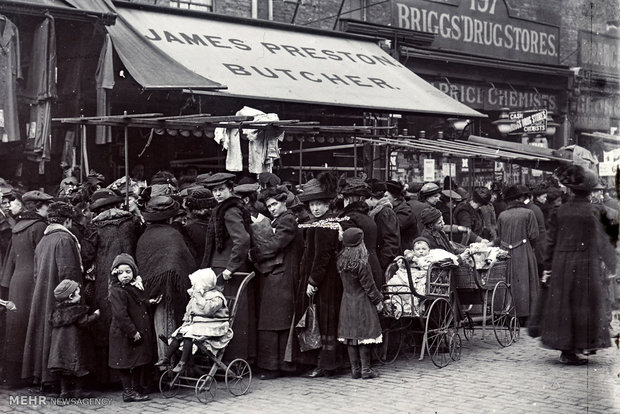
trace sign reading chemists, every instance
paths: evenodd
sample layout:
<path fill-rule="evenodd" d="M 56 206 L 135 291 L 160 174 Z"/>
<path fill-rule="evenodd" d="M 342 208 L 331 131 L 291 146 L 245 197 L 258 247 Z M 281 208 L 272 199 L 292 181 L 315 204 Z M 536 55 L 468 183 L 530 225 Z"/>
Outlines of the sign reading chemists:
<path fill-rule="evenodd" d="M 406 68 L 379 47 L 375 42 L 348 36 L 339 36 L 316 31 L 302 31 L 283 25 L 260 25 L 232 20 L 222 20 L 191 16 L 172 16 L 168 14 L 131 9 L 120 9 L 120 15 L 149 45 L 158 49 L 196 73 L 227 86 L 227 90 L 220 93 L 244 97 L 353 106 L 369 106 L 399 110 L 440 113 L 480 114 L 441 92 Z"/>
<path fill-rule="evenodd" d="M 451 50 L 467 53 L 517 61 L 546 64 L 559 64 L 559 27 L 511 17 L 504 0 L 392 0 L 392 24 L 396 27 L 437 34 L 432 46 L 437 49 Z"/>

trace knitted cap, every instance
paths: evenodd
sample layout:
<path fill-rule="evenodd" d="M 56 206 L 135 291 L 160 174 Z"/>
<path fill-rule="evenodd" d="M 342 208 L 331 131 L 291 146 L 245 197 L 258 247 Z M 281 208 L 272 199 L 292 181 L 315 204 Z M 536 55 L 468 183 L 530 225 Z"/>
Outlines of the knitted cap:
<path fill-rule="evenodd" d="M 429 207 L 422 210 L 421 215 L 421 220 L 424 225 L 426 225 L 434 223 L 442 216 L 441 212 L 437 209 L 433 207 Z"/>
<path fill-rule="evenodd" d="M 134 277 L 138 276 L 138 269 L 135 261 L 132 256 L 126 253 L 122 253 L 117 255 L 114 260 L 112 265 L 111 270 L 112 271 L 121 265 L 128 265 L 132 269 Z"/>
<path fill-rule="evenodd" d="M 343 245 L 346 247 L 353 247 L 357 246 L 363 242 L 364 234 L 363 230 L 359 228 L 355 227 L 351 227 L 344 231 L 343 236 Z"/>
<path fill-rule="evenodd" d="M 56 302 L 62 302 L 69 298 L 77 289 L 79 285 L 76 281 L 68 279 L 64 279 L 57 285 L 53 292 Z"/>

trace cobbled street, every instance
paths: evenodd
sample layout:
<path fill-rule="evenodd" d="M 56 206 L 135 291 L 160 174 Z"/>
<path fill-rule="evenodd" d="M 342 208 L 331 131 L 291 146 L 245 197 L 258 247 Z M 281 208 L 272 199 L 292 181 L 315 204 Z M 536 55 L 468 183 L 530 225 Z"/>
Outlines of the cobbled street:
<path fill-rule="evenodd" d="M 492 334 L 482 341 L 478 330 L 472 342 L 463 341 L 462 360 L 441 369 L 436 368 L 427 356 L 422 362 L 415 357 L 401 356 L 393 365 L 376 365 L 381 377 L 373 380 L 353 380 L 348 377 L 314 379 L 286 377 L 270 381 L 253 380 L 250 391 L 246 396 L 232 397 L 220 381 L 215 400 L 205 405 L 197 400 L 192 390 L 184 389 L 174 398 L 166 399 L 157 393 L 151 395 L 152 401 L 144 403 L 122 403 L 120 391 L 95 395 L 101 401 L 91 400 L 92 405 L 77 403 L 60 407 L 45 398 L 40 405 L 33 404 L 34 398 L 15 398 L 21 396 L 35 396 L 25 391 L 15 392 L 4 389 L 0 391 L 1 413 L 51 412 L 75 413 L 84 411 L 140 413 L 178 412 L 193 413 L 354 413 L 523 413 L 620 413 L 620 350 L 615 347 L 601 351 L 585 366 L 566 366 L 559 363 L 558 352 L 541 348 L 539 341 L 528 337 L 523 329 L 519 342 L 507 348 L 500 348 Z"/>

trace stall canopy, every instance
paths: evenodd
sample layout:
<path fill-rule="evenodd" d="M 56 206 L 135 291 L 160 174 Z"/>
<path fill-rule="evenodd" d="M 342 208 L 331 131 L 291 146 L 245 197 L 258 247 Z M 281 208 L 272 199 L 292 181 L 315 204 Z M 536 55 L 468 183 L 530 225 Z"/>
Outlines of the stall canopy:
<path fill-rule="evenodd" d="M 439 114 L 468 117 L 484 117 L 480 113 L 451 98 L 420 78 L 381 49 L 372 38 L 338 32 L 331 32 L 278 23 L 196 12 L 179 12 L 159 7 L 150 7 L 121 2 L 105 3 L 118 14 L 116 25 L 109 28 L 114 46 L 131 75 L 145 88 L 164 88 L 209 89 L 225 86 L 227 90 L 216 93 L 228 96 L 364 108 L 393 111 Z M 189 70 L 187 76 L 169 70 L 172 61 Z M 77 5 L 81 0 L 70 0 Z"/>

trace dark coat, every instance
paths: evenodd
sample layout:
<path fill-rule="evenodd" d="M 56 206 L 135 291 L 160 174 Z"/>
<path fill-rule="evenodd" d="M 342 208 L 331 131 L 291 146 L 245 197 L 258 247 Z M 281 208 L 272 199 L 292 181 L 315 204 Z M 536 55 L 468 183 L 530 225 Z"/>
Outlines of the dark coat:
<path fill-rule="evenodd" d="M 544 266 L 546 270 L 552 270 L 541 320 L 542 343 L 551 348 L 566 351 L 576 351 L 609 347 L 610 343 L 604 293 L 604 274 L 600 263 L 604 263 L 612 272 L 615 268 L 615 252 L 601 223 L 601 213 L 586 199 L 575 199 L 559 207 L 555 214 L 551 215 L 547 238 Z"/>
<path fill-rule="evenodd" d="M 421 234 L 421 237 L 424 237 L 429 240 L 430 244 L 430 249 L 441 249 L 449 252 L 453 254 L 459 254 L 463 252 L 455 248 L 455 247 L 450 241 L 447 235 L 442 231 L 434 230 L 430 227 L 426 226 Z"/>
<path fill-rule="evenodd" d="M 8 288 L 8 299 L 16 305 L 18 312 L 13 312 L 6 319 L 4 360 L 15 364 L 15 368 L 20 370 L 24 352 L 24 347 L 35 282 L 34 277 L 34 256 L 36 247 L 43 236 L 44 231 L 47 225 L 43 217 L 35 213 L 25 213 L 19 217 L 17 222 L 12 231 L 12 236 L 2 276 L 2 288 Z"/>
<path fill-rule="evenodd" d="M 97 315 L 89 314 L 89 308 L 83 305 L 70 303 L 57 303 L 56 308 L 52 313 L 49 321 L 52 327 L 52 331 L 50 351 L 47 369 L 60 374 L 69 375 L 80 377 L 89 373 L 87 367 L 89 362 L 85 348 L 88 344 L 84 328 L 97 319 Z"/>
<path fill-rule="evenodd" d="M 319 357 L 321 368 L 326 369 L 336 369 L 341 366 L 343 354 L 337 339 L 338 324 L 342 294 L 342 284 L 336 266 L 336 259 L 339 248 L 338 232 L 331 229 L 317 227 L 308 229 L 306 233 L 306 239 L 303 260 L 303 272 L 302 277 L 307 283 L 300 287 L 297 297 L 301 307 L 298 318 L 304 313 L 308 303 L 308 299 L 305 293 L 307 284 L 317 287 L 318 291 L 315 295 L 315 302 L 317 309 L 322 341 L 322 346 Z M 316 353 L 305 352 L 301 354 L 302 362 L 316 364 Z M 318 219 L 321 220 L 333 217 L 329 212 Z"/>
<path fill-rule="evenodd" d="M 251 240 L 250 235 L 251 217 L 240 198 L 233 196 L 220 203 L 214 208 L 209 223 L 205 245 L 205 254 L 202 261 L 202 268 L 211 267 L 218 274 L 227 269 L 233 272 L 246 272 L 250 271 L 248 256 Z M 241 358 L 252 358 L 256 356 L 256 292 L 255 283 L 251 282 L 241 296 L 234 324 L 234 336 L 227 348 L 225 355 L 226 359 Z M 243 278 L 239 276 L 235 276 L 227 282 L 222 277 L 218 277 L 218 286 L 226 297 L 234 297 L 237 293 Z"/>
<path fill-rule="evenodd" d="M 484 223 L 482 215 L 480 209 L 474 209 L 469 202 L 462 202 L 455 208 L 454 213 L 454 222 L 455 224 L 469 228 L 476 236 L 481 236 L 484 229 Z"/>
<path fill-rule="evenodd" d="M 343 286 L 343 292 L 339 315 L 338 338 L 357 340 L 370 340 L 378 338 L 382 332 L 379 319 L 375 305 L 381 302 L 382 298 L 381 294 L 373 282 L 371 270 L 369 264 L 360 265 L 355 269 L 349 269 L 341 271 L 340 275 Z"/>
<path fill-rule="evenodd" d="M 377 253 L 383 276 L 388 265 L 392 262 L 394 258 L 398 256 L 402 253 L 400 249 L 400 231 L 398 219 L 389 202 L 385 199 L 381 199 L 375 208 L 369 212 L 369 216 L 374 219 L 377 229 Z"/>
<path fill-rule="evenodd" d="M 250 215 L 239 198 L 234 196 L 217 205 L 213 211 L 209 224 L 205 244 L 205 251 L 202 263 L 202 269 L 207 267 L 227 269 L 233 272 L 238 271 L 245 272 L 250 268 L 247 257 L 250 246 L 250 228 L 251 222 Z"/>
<path fill-rule="evenodd" d="M 376 286 L 381 287 L 385 281 L 381 266 L 378 258 L 376 249 L 377 243 L 377 227 L 373 218 L 368 215 L 369 209 L 368 205 L 363 201 L 357 201 L 346 206 L 340 214 L 340 217 L 349 217 L 349 220 L 340 222 L 341 226 L 345 230 L 351 227 L 357 227 L 363 230 L 364 234 L 364 243 L 369 255 L 368 259 Z"/>
<path fill-rule="evenodd" d="M 512 202 L 499 216 L 497 221 L 498 229 L 498 237 L 502 248 L 509 251 L 511 258 L 508 264 L 508 279 L 511 284 L 511 290 L 516 306 L 517 316 L 522 317 L 529 316 L 538 296 L 539 288 L 539 280 L 536 259 L 533 245 L 538 236 L 538 225 L 534 213 L 519 202 Z"/>
<path fill-rule="evenodd" d="M 111 284 L 109 291 L 109 300 L 111 305 L 112 317 L 109 334 L 109 358 L 108 363 L 111 368 L 120 369 L 132 368 L 152 363 L 154 339 L 151 328 L 151 324 L 147 309 L 148 298 L 144 292 L 131 285 L 122 285 L 117 281 Z M 139 332 L 142 338 L 137 342 L 133 340 L 135 332 Z"/>
<path fill-rule="evenodd" d="M 52 329 L 48 321 L 55 307 L 54 289 L 63 279 L 70 279 L 82 284 L 83 282 L 80 254 L 75 236 L 63 227 L 59 225 L 51 225 L 46 228 L 43 237 L 37 246 L 35 252 L 35 269 L 34 274 L 35 282 L 31 310 L 27 328 L 22 369 L 22 378 L 36 378 L 43 382 L 49 382 L 54 380 L 54 375 L 47 369 Z"/>
<path fill-rule="evenodd" d="M 191 250 L 194 254 L 195 261 L 197 264 L 201 262 L 204 255 L 206 237 L 208 225 L 208 221 L 200 218 L 189 218 L 184 226 L 187 237 L 191 244 Z"/>
<path fill-rule="evenodd" d="M 294 215 L 291 211 L 287 210 L 271 222 L 275 232 L 270 243 L 262 245 L 260 251 L 252 252 L 252 256 L 259 262 L 282 253 L 284 257 L 283 263 L 274 267 L 270 272 L 261 275 L 258 326 L 258 330 L 268 330 L 272 331 L 289 329 L 293 318 L 295 298 L 295 290 L 299 282 L 299 263 L 303 246 L 303 240 Z"/>
<path fill-rule="evenodd" d="M 418 236 L 418 225 L 414 214 L 409 204 L 403 199 L 398 199 L 393 204 L 393 210 L 398 218 L 401 237 L 401 242 L 400 251 L 403 252 L 407 249 L 411 249 L 413 240 Z"/>
<path fill-rule="evenodd" d="M 421 213 L 425 208 L 432 207 L 429 203 L 416 199 L 412 199 L 408 201 L 408 203 L 415 218 L 417 229 L 417 234 L 421 234 L 421 233 L 424 228 L 424 226 L 421 220 Z M 409 249 L 413 247 L 411 246 L 406 248 Z M 401 250 L 401 252 L 405 250 Z"/>

